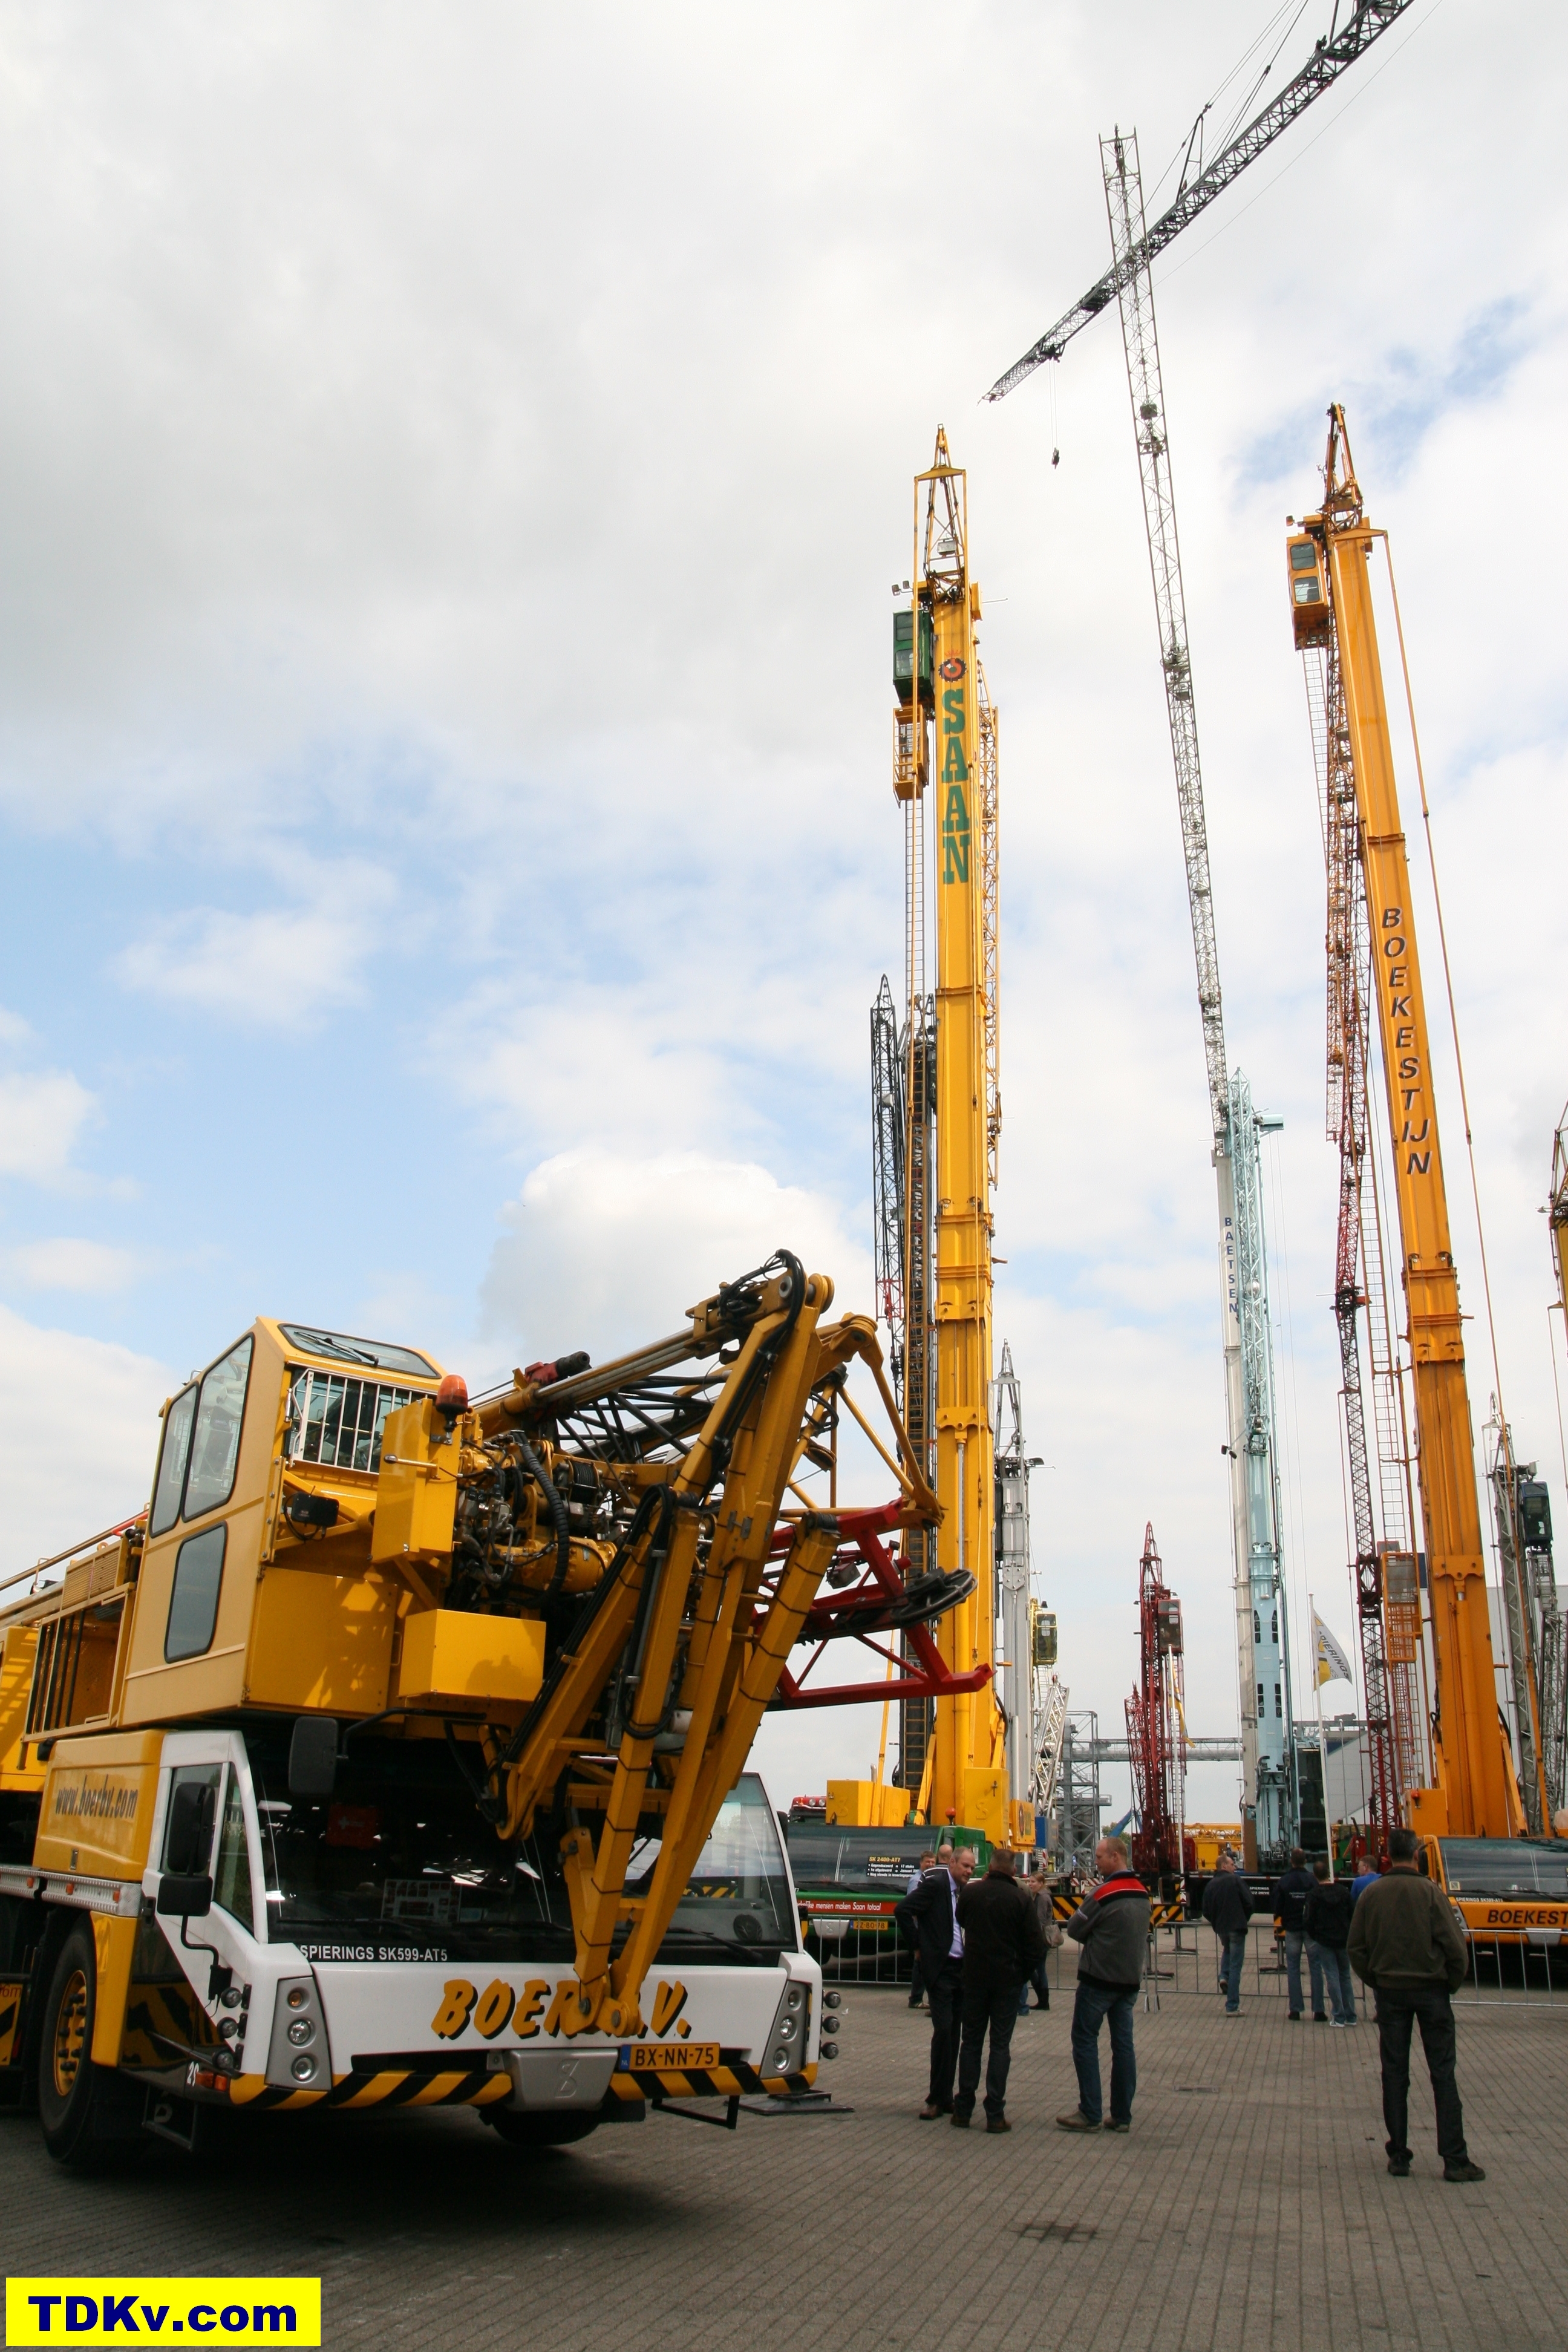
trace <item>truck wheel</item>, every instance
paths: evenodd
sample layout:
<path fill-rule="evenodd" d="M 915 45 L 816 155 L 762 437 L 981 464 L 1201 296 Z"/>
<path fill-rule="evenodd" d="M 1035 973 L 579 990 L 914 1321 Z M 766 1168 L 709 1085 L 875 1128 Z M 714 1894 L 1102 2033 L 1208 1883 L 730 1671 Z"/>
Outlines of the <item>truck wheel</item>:
<path fill-rule="evenodd" d="M 497 2111 L 493 2108 L 484 2111 L 484 2118 L 506 2144 L 524 2151 L 547 2149 L 569 2145 L 584 2139 L 598 2126 L 599 2118 L 594 2113 L 555 2116 Z"/>
<path fill-rule="evenodd" d="M 95 1948 L 90 1925 L 80 1920 L 71 1927 L 58 1957 L 43 2012 L 38 2070 L 38 2110 L 46 2144 L 53 2158 L 84 2170 L 104 2166 L 135 2142 L 140 2133 L 136 2090 L 113 2070 L 92 2063 L 90 2053 L 96 1999 Z"/>

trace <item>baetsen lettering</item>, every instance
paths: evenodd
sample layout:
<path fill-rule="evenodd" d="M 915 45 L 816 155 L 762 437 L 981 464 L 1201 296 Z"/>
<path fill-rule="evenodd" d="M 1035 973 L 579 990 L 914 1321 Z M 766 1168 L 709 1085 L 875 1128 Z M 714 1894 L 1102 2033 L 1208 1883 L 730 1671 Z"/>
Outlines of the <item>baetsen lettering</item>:
<path fill-rule="evenodd" d="M 68 1780 L 55 1787 L 52 1811 L 56 1817 L 87 1820 L 127 1821 L 136 1816 L 140 1790 L 135 1784 L 106 1780 L 99 1785 Z"/>
<path fill-rule="evenodd" d="M 437 2037 L 452 2042 L 471 2030 L 481 2041 L 493 2042 L 510 2027 L 515 2039 L 522 2042 L 537 2038 L 571 2038 L 581 2029 L 580 1982 L 569 1974 L 552 1985 L 548 1979 L 531 1978 L 516 1987 L 498 1978 L 481 1989 L 467 1979 L 452 1979 L 444 1987 L 441 2001 L 430 2021 L 430 2029 Z M 660 2039 L 674 2029 L 689 1997 L 685 1984 L 662 1980 L 657 1986 L 651 2008 L 652 2031 Z"/>
<path fill-rule="evenodd" d="M 1400 1141 L 1406 1176 L 1430 1175 L 1433 1156 L 1431 1118 L 1423 1107 L 1424 1070 L 1414 1009 L 1414 991 L 1403 908 L 1392 906 L 1383 908 L 1381 925 L 1388 995 L 1385 1009 L 1385 1035 L 1397 1057 L 1396 1076 L 1405 1116 Z"/>

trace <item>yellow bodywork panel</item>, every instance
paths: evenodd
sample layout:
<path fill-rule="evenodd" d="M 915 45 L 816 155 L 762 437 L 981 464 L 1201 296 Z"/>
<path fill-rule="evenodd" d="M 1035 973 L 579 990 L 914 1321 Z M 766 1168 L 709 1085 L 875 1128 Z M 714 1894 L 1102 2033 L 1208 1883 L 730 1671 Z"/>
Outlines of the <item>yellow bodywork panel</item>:
<path fill-rule="evenodd" d="M 446 1421 L 428 1398 L 398 1409 L 386 1420 L 377 1487 L 371 1557 L 379 1563 L 405 1559 L 443 1559 L 452 1551 L 459 1446 L 456 1432 L 448 1438 Z"/>
<path fill-rule="evenodd" d="M 437 1609 L 412 1612 L 404 1622 L 398 1696 L 408 1700 L 428 1697 L 468 1697 L 527 1702 L 538 1696 L 543 1675 L 544 1628 L 542 1622 Z"/>
<path fill-rule="evenodd" d="M 389 1580 L 374 1573 L 357 1577 L 272 1565 L 264 1570 L 257 1587 L 244 1695 L 248 1704 L 349 1714 L 375 1714 L 386 1706 L 399 1591 Z"/>
<path fill-rule="evenodd" d="M 92 1921 L 95 1948 L 96 1981 L 91 2057 L 94 2063 L 109 2066 L 119 2064 L 139 1923 L 134 1917 L 121 1918 L 95 1915 Z"/>
<path fill-rule="evenodd" d="M 58 1739 L 47 1765 L 34 1859 L 40 1869 L 127 1880 L 139 1879 L 146 1865 L 163 1745 L 161 1731 Z"/>
<path fill-rule="evenodd" d="M 964 1769 L 963 1779 L 963 1810 L 960 1817 L 966 1825 L 980 1832 L 991 1844 L 1005 1844 L 1007 1841 L 1010 1811 L 1005 1773 L 1002 1769 L 971 1765 Z"/>
<path fill-rule="evenodd" d="M 0 1659 L 0 1790 L 9 1792 L 32 1791 L 43 1787 L 43 1768 L 21 1769 L 22 1744 L 38 1639 L 37 1626 L 13 1626 L 5 1635 Z"/>

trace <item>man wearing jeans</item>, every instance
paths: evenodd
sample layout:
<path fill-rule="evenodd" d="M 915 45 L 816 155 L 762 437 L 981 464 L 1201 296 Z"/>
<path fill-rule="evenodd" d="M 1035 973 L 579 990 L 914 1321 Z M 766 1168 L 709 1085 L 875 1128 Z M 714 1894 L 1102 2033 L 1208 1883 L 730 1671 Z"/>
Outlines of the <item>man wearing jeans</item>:
<path fill-rule="evenodd" d="M 1418 1840 L 1415 1832 L 1402 1828 L 1390 1831 L 1388 1872 L 1362 1895 L 1352 1916 L 1348 1946 L 1351 1966 L 1376 1993 L 1388 2173 L 1407 2178 L 1413 2162 L 1408 2139 L 1409 2065 L 1413 2025 L 1418 2024 L 1434 2094 L 1438 2150 L 1448 2183 L 1477 2183 L 1487 2177 L 1469 2158 L 1455 2073 L 1456 2030 L 1450 1994 L 1464 1981 L 1468 1963 L 1467 1945 L 1445 1895 L 1417 1869 Z"/>
<path fill-rule="evenodd" d="M 1289 1991 L 1288 2021 L 1301 2021 L 1303 2009 L 1302 1955 L 1308 1953 L 1314 2015 L 1323 2012 L 1322 1970 L 1317 1954 L 1310 1949 L 1304 1921 L 1305 1905 L 1316 1884 L 1302 1847 L 1290 1849 L 1289 1869 L 1274 1887 L 1273 1906 L 1276 1935 L 1283 1943 Z"/>
<path fill-rule="evenodd" d="M 1136 2079 L 1132 2009 L 1140 1989 L 1148 1947 L 1150 1905 L 1147 1888 L 1128 1870 L 1128 1849 L 1120 1839 L 1103 1838 L 1095 1850 L 1095 1865 L 1101 1881 L 1067 1924 L 1067 1935 L 1081 1946 L 1071 2036 L 1079 2095 L 1078 2109 L 1056 2118 L 1059 2127 L 1076 2132 L 1100 2128 L 1102 2119 L 1102 2092 L 1098 2043 L 1100 2024 L 1108 2020 L 1111 2052 L 1110 2112 L 1104 2127 L 1121 2134 L 1129 2131 Z"/>
<path fill-rule="evenodd" d="M 1216 1873 L 1204 1894 L 1203 1913 L 1220 1943 L 1220 1980 L 1226 1994 L 1226 2016 L 1238 2015 L 1242 1977 L 1247 1945 L 1251 1902 L 1247 1886 L 1237 1872 L 1236 1855 L 1227 1850 L 1220 1855 Z"/>

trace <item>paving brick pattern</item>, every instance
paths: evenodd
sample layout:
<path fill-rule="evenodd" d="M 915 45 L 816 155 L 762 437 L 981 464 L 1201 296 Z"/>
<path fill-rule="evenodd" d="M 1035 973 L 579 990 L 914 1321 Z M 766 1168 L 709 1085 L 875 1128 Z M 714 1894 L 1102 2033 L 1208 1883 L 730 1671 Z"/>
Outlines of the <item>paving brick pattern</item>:
<path fill-rule="evenodd" d="M 534 2352 L 901 2352 L 936 2326 L 944 2344 L 1003 2352 L 1071 2343 L 1075 2352 L 1339 2352 L 1365 2346 L 1389 2352 L 1515 2352 L 1568 2346 L 1568 2277 L 1559 2246 L 1568 2171 L 1568 2011 L 1479 2011 L 1461 2020 L 1459 2068 L 1471 2148 L 1489 2179 L 1468 2189 L 1443 2183 L 1419 2054 L 1412 2091 L 1414 2176 L 1395 2182 L 1384 2172 L 1374 2030 L 1287 2025 L 1279 2000 L 1249 1998 L 1233 2022 L 1211 1996 L 1179 1995 L 1137 2022 L 1141 2081 L 1131 2136 L 1068 2137 L 1052 2120 L 1077 2099 L 1068 2045 L 1068 1996 L 1016 2030 L 1007 2137 L 919 2123 L 928 2028 L 897 1990 L 847 1993 L 844 2053 L 824 2074 L 854 2115 L 811 2120 L 742 2117 L 735 2136 L 656 2116 L 541 2159 L 520 2158 L 468 2113 L 258 2119 L 228 2156 L 202 2165 L 153 2147 L 128 2174 L 74 2182 L 52 2167 L 30 2121 L 0 2119 L 0 2244 L 8 2272 L 321 2275 L 330 2347 L 516 2347 Z M 918 2315 L 925 2292 L 942 2297 L 941 2320 Z"/>

